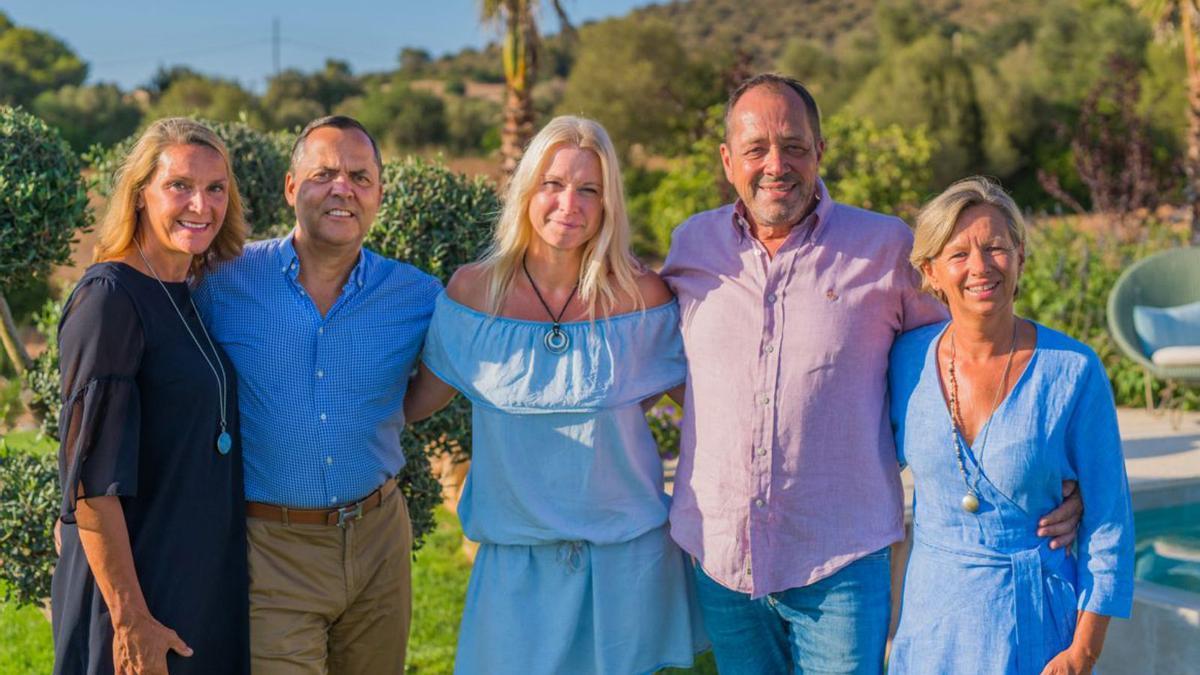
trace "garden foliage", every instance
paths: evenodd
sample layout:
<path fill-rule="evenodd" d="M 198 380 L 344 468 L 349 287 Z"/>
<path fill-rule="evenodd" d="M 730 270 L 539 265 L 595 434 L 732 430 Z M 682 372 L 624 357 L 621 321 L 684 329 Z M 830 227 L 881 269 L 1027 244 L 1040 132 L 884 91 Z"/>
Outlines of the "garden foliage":
<path fill-rule="evenodd" d="M 53 265 L 70 261 L 70 245 L 77 229 L 88 227 L 91 221 L 85 184 L 80 177 L 80 162 L 57 132 L 39 119 L 19 108 L 0 106 L 0 247 L 0 292 L 23 286 L 36 279 L 45 279 Z"/>
<path fill-rule="evenodd" d="M 36 454 L 9 448 L 0 438 L 0 562 L 0 579 L 4 580 L 5 601 L 15 600 L 19 604 L 39 604 L 49 595 L 51 578 L 57 557 L 53 537 L 53 527 L 59 504 L 58 500 L 57 465 L 53 456 Z"/>

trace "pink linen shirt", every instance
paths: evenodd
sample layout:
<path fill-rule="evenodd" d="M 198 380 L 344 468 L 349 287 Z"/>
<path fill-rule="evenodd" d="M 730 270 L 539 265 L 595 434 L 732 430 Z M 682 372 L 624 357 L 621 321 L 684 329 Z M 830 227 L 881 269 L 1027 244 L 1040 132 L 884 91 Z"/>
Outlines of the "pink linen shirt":
<path fill-rule="evenodd" d="M 721 585 L 756 597 L 817 582 L 857 559 L 903 538 L 903 495 L 888 413 L 886 388 L 889 350 L 898 333 L 945 318 L 941 304 L 920 290 L 919 277 L 907 261 L 914 236 L 901 219 L 835 203 L 819 181 L 817 207 L 793 229 L 773 259 L 750 232 L 740 203 L 697 214 L 677 228 L 662 275 L 678 297 L 688 370 L 681 448 L 670 515 L 672 537 Z"/>

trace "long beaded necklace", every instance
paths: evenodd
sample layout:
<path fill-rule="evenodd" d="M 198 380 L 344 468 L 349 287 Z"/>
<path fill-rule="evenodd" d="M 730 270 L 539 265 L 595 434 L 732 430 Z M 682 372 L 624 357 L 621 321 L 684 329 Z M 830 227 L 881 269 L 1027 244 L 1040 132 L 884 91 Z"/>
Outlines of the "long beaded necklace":
<path fill-rule="evenodd" d="M 978 486 L 982 469 L 983 455 L 985 451 L 992 420 L 1009 375 L 1015 352 L 1017 337 L 1017 325 L 1014 320 L 1013 334 L 1009 352 L 1001 378 L 989 410 L 988 418 L 983 428 L 979 450 L 976 459 L 978 470 L 973 482 L 968 477 L 964 462 L 965 451 L 962 438 L 965 426 L 959 403 L 955 361 L 956 355 L 956 345 L 954 329 L 950 329 L 950 358 L 949 362 L 950 398 L 952 436 L 956 453 L 957 465 L 963 480 L 966 492 L 961 501 L 962 508 L 971 513 L 977 512 L 980 506 Z"/>
<path fill-rule="evenodd" d="M 215 346 L 202 321 L 199 321 L 201 329 L 211 349 L 216 362 L 215 366 L 199 342 L 169 291 L 146 257 L 139 242 L 135 240 L 135 245 L 143 262 L 164 291 L 190 337 L 217 379 L 220 405 L 220 433 L 217 438 L 216 449 L 222 455 L 227 455 L 232 447 L 232 439 L 227 429 L 227 376 Z M 196 316 L 199 317 L 199 312 L 189 294 L 189 301 Z"/>
<path fill-rule="evenodd" d="M 556 316 L 540 292 L 527 267 L 525 254 L 522 258 L 522 267 L 527 278 L 537 297 L 552 321 L 552 326 L 544 338 L 544 345 L 548 351 L 554 354 L 562 354 L 569 348 L 570 338 L 561 327 L 561 320 L 577 291 L 580 284 L 576 283 L 561 310 Z"/>

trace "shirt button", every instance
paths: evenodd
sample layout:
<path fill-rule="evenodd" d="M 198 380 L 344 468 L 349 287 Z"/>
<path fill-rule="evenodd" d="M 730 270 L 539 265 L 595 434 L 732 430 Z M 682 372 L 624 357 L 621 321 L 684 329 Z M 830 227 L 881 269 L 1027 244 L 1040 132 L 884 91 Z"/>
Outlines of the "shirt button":
<path fill-rule="evenodd" d="M 751 576 L 752 575 L 752 571 L 750 566 L 748 565 L 746 569 L 746 574 L 747 576 Z"/>
<path fill-rule="evenodd" d="M 773 303 L 776 301 L 777 297 L 775 294 L 768 294 L 767 299 L 768 303 Z"/>
<path fill-rule="evenodd" d="M 755 505 L 760 508 L 764 507 L 765 506 L 765 502 L 763 499 L 759 498 L 755 500 Z"/>
<path fill-rule="evenodd" d="M 326 464 L 331 466 L 333 462 L 333 458 L 331 456 L 327 456 L 326 459 Z"/>
<path fill-rule="evenodd" d="M 773 345 L 768 344 L 765 348 L 765 350 L 769 355 L 769 353 L 773 353 L 774 349 Z"/>
<path fill-rule="evenodd" d="M 325 421 L 327 418 L 326 414 L 324 413 L 320 413 L 319 417 L 321 421 Z"/>
<path fill-rule="evenodd" d="M 768 453 L 765 447 L 758 447 L 757 452 L 758 456 L 764 456 Z"/>
<path fill-rule="evenodd" d="M 828 289 L 826 295 L 827 299 L 832 301 L 837 300 L 839 296 L 833 289 Z"/>
<path fill-rule="evenodd" d="M 769 405 L 770 403 L 770 397 L 766 395 L 763 395 L 761 399 L 761 403 L 764 405 Z"/>
<path fill-rule="evenodd" d="M 324 329 L 323 327 L 319 327 L 317 332 L 318 332 L 319 335 L 323 335 Z"/>
<path fill-rule="evenodd" d="M 316 376 L 318 379 L 323 378 L 323 370 L 319 369 L 316 372 Z"/>
<path fill-rule="evenodd" d="M 332 496 L 330 499 L 330 503 L 332 504 L 336 504 L 337 500 L 337 498 L 336 496 Z"/>

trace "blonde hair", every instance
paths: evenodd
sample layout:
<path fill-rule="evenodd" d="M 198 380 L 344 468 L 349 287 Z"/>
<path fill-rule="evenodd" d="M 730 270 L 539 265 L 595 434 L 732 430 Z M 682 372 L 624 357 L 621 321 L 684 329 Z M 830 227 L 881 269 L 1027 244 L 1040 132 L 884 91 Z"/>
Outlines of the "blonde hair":
<path fill-rule="evenodd" d="M 479 263 L 488 273 L 488 306 L 490 314 L 498 314 L 531 240 L 535 236 L 529 216 L 529 206 L 547 164 L 558 149 L 565 146 L 589 150 L 596 154 L 601 164 L 603 213 L 601 225 L 596 235 L 584 244 L 579 276 L 578 297 L 587 308 L 589 318 L 594 320 L 598 307 L 609 313 L 617 306 L 619 292 L 633 298 L 638 309 L 645 309 L 644 301 L 636 283 L 636 274 L 642 267 L 630 252 L 631 235 L 625 205 L 620 170 L 615 150 L 604 128 L 596 121 L 574 116 L 559 116 L 550 121 L 530 142 L 507 187 L 503 208 L 495 229 L 491 246 Z"/>
<path fill-rule="evenodd" d="M 1014 245 L 1023 248 L 1026 241 L 1025 223 L 1020 210 L 1014 201 L 995 180 L 981 176 L 972 176 L 955 182 L 939 195 L 925 205 L 917 215 L 914 231 L 914 241 L 909 260 L 922 276 L 922 290 L 940 298 L 939 294 L 934 291 L 923 265 L 939 255 L 951 237 L 959 218 L 964 211 L 974 206 L 986 205 L 997 209 L 1005 218 L 1010 239 Z"/>
<path fill-rule="evenodd" d="M 212 148 L 222 157 L 228 177 L 227 190 L 228 199 L 224 222 L 207 251 L 193 257 L 191 271 L 196 277 L 217 263 L 240 255 L 247 233 L 242 203 L 228 151 L 224 143 L 211 129 L 191 119 L 175 117 L 157 120 L 143 132 L 115 174 L 115 183 L 106 213 L 98 227 L 98 239 L 94 251 L 95 262 L 103 262 L 123 257 L 134 244 L 138 228 L 137 198 L 156 170 L 162 153 L 170 146 L 194 144 Z"/>

